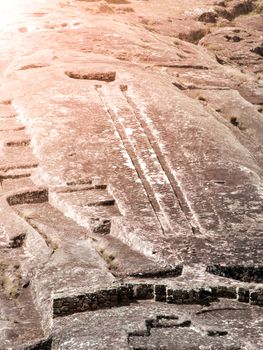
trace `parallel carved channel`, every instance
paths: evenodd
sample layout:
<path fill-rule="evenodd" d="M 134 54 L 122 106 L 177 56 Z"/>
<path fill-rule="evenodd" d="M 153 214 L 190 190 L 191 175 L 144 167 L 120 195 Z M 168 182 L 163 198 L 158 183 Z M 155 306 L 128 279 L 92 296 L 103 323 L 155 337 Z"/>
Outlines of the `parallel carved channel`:
<path fill-rule="evenodd" d="M 95 87 L 104 108 L 108 114 L 131 161 L 143 185 L 150 204 L 162 229 L 164 234 L 168 234 L 172 232 L 180 232 L 182 228 L 186 231 L 194 231 L 178 196 L 176 188 L 166 165 L 164 159 L 160 157 L 160 153 L 156 147 L 156 141 L 149 131 L 145 122 L 133 104 L 128 97 L 127 92 L 128 87 L 121 85 L 119 90 L 114 92 L 119 100 L 118 111 L 111 105 L 112 95 L 107 87 Z"/>

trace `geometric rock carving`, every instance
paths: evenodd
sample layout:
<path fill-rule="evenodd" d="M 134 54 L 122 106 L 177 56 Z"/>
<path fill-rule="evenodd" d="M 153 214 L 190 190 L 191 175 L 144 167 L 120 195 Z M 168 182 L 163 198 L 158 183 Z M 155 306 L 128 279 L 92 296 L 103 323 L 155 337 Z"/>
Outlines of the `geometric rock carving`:
<path fill-rule="evenodd" d="M 149 349 L 147 345 L 148 341 L 147 337 L 151 337 L 152 332 L 156 329 L 158 329 L 160 334 L 160 330 L 166 331 L 164 330 L 169 329 L 171 333 L 174 329 L 178 332 L 178 328 L 188 328 L 192 326 L 191 320 L 181 320 L 178 316 L 168 315 L 159 315 L 154 319 L 147 319 L 145 322 L 146 330 L 131 332 L 128 335 L 128 342 L 132 349 L 136 350 L 137 349 Z M 222 337 L 226 336 L 229 332 L 223 330 L 209 329 L 202 329 L 195 325 L 194 329 L 197 333 L 201 333 L 203 337 L 207 337 L 208 345 L 211 341 L 208 337 Z M 229 347 L 225 347 L 222 343 L 222 349 L 230 349 Z M 179 346 L 175 343 L 175 349 Z M 185 331 L 182 329 L 181 332 Z"/>
<path fill-rule="evenodd" d="M 262 51 L 262 0 L 147 1 L 125 0 L 88 1 L 11 0 L 0 3 L 0 44 L 0 305 L 0 350 L 27 350 L 178 349 L 249 350 L 263 348 L 261 309 L 263 305 L 262 234 L 262 117 L 263 108 Z"/>

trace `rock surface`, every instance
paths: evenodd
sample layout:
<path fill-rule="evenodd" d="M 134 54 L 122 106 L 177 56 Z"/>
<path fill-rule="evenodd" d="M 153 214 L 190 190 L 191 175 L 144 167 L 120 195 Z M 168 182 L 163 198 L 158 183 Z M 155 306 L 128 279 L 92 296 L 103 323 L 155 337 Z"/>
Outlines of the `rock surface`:
<path fill-rule="evenodd" d="M 186 1 L 158 0 L 57 1 L 45 0 L 11 0 L 0 5 L 0 236 L 0 350 L 46 349 L 51 350 L 101 349 L 169 349 L 258 350 L 263 348 L 262 326 L 263 284 L 262 240 L 263 224 L 262 203 L 263 119 L 263 0 Z"/>

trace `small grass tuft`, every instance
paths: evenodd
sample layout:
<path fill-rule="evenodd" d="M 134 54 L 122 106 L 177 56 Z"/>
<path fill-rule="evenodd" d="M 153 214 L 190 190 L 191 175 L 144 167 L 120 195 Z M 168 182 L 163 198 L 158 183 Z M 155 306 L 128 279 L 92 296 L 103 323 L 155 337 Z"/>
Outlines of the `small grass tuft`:
<path fill-rule="evenodd" d="M 1 261 L 0 264 L 1 279 L 0 282 L 6 296 L 13 299 L 18 297 L 20 293 L 22 278 L 21 274 L 19 270 L 20 269 L 20 265 L 16 262 L 10 261 Z"/>
<path fill-rule="evenodd" d="M 109 270 L 115 270 L 117 269 L 116 262 L 116 258 L 112 253 L 108 253 L 105 249 L 102 249 L 98 250 L 99 255 L 103 258 L 103 260 L 107 263 Z"/>

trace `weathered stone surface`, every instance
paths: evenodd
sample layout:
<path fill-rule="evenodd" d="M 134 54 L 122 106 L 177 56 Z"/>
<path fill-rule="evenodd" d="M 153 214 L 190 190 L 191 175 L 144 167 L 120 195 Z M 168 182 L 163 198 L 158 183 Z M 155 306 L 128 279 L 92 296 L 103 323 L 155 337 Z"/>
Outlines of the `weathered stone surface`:
<path fill-rule="evenodd" d="M 260 318 L 260 308 L 245 307 L 239 308 L 235 301 L 204 308 L 193 306 L 173 306 L 160 303 L 153 304 L 145 301 L 128 307 L 116 308 L 109 310 L 103 310 L 82 314 L 77 318 L 72 316 L 56 319 L 55 324 L 56 331 L 54 335 L 53 344 L 53 349 L 73 349 L 77 346 L 87 349 L 107 349 L 111 348 L 124 349 L 158 349 L 162 348 L 169 349 L 240 349 L 252 343 L 260 349 L 261 343 L 258 338 L 258 334 L 262 325 L 258 322 L 253 321 L 256 315 Z M 242 342 L 242 333 L 246 333 L 245 343 Z M 77 338 L 81 334 L 80 340 Z M 88 323 L 89 327 L 84 326 Z M 192 343 L 195 338 L 195 344 Z"/>
<path fill-rule="evenodd" d="M 87 1 L 11 0 L 0 5 L 0 46 L 0 314 L 0 350 L 49 349 L 214 349 L 261 349 L 263 345 L 262 332 L 262 237 L 263 227 L 262 204 L 262 107 L 263 103 L 262 0 L 196 1 L 145 1 L 127 0 Z"/>

